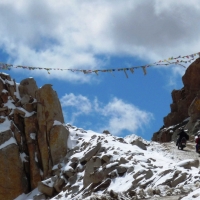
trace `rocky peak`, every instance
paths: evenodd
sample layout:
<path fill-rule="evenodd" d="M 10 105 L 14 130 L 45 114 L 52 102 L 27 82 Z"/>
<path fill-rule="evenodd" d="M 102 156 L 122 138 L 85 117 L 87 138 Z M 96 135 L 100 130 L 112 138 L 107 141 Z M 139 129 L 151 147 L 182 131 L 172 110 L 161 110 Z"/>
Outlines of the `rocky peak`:
<path fill-rule="evenodd" d="M 198 58 L 188 67 L 185 73 L 182 78 L 182 80 L 184 87 L 179 90 L 173 90 L 171 94 L 172 98 L 172 104 L 170 105 L 171 111 L 165 118 L 164 116 L 164 125 L 158 132 L 154 133 L 153 137 L 152 138 L 153 141 L 166 142 L 171 141 L 173 137 L 174 138 L 177 133 L 173 134 L 176 130 L 177 128 L 181 126 L 185 127 L 185 129 L 188 129 L 190 135 L 194 135 L 196 133 L 195 130 L 197 130 L 197 124 L 195 125 L 200 117 L 200 62 L 200 58 Z"/>
<path fill-rule="evenodd" d="M 53 175 L 53 166 L 59 163 L 61 159 L 63 159 L 67 152 L 67 141 L 69 133 L 68 129 L 63 125 L 64 120 L 60 103 L 56 93 L 48 83 L 39 89 L 33 77 L 22 80 L 18 85 L 8 74 L 0 73 L 0 143 L 0 156 L 1 160 L 0 171 L 0 184 L 2 187 L 0 195 L 0 199 L 13 199 L 22 193 L 26 193 L 37 187 L 39 182 Z"/>

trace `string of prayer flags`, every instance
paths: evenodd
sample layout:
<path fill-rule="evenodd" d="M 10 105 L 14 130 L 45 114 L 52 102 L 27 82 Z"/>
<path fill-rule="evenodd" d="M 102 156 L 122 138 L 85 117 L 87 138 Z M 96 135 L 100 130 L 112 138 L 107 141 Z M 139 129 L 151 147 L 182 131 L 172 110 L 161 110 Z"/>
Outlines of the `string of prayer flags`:
<path fill-rule="evenodd" d="M 146 68 L 158 65 L 166 66 L 169 65 L 179 65 L 185 68 L 187 68 L 182 64 L 185 63 L 192 63 L 190 62 L 194 61 L 195 57 L 198 56 L 200 57 L 200 52 L 198 52 L 190 55 L 189 55 L 174 57 L 170 57 L 166 59 L 155 62 L 151 64 L 148 64 L 144 66 L 135 66 L 128 68 L 121 68 L 115 69 L 117 68 L 111 69 L 94 69 L 96 70 L 76 69 L 58 68 L 51 68 L 33 67 L 29 66 L 15 65 L 4 63 L 0 63 L 0 69 L 5 70 L 10 70 L 13 68 L 19 68 L 31 70 L 46 70 L 48 74 L 50 74 L 50 70 L 61 70 L 59 71 L 67 70 L 73 72 L 81 72 L 85 74 L 89 74 L 94 73 L 98 76 L 99 72 L 108 72 L 112 74 L 114 77 L 114 73 L 112 72 L 119 71 L 124 71 L 126 77 L 128 78 L 128 74 L 127 71 L 129 71 L 133 74 L 135 69 L 142 69 L 145 76 L 147 73 L 147 72 Z"/>
<path fill-rule="evenodd" d="M 144 66 L 142 67 L 144 74 L 145 76 L 147 74 L 146 69 L 146 67 Z"/>

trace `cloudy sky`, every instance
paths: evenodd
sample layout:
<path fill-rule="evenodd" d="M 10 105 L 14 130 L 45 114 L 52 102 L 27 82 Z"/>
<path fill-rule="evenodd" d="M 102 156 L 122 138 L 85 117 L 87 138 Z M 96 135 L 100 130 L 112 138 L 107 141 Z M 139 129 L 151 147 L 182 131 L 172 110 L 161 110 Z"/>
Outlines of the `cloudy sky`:
<path fill-rule="evenodd" d="M 200 14 L 200 0 L 153 0 L 149 1 L 143 0 L 92 0 L 58 0 L 38 0 L 32 1 L 20 0 L 16 1 L 6 0 L 0 0 L 0 61 L 11 64 L 44 68 L 62 69 L 81 69 L 86 70 L 127 68 L 146 65 L 171 57 L 184 56 L 199 52 L 200 40 L 200 28 L 199 24 Z M 86 74 L 79 72 L 72 72 L 68 70 L 51 70 L 49 75 L 46 70 L 32 70 L 13 68 L 9 71 L 1 71 L 8 73 L 18 82 L 28 77 L 34 77 L 39 87 L 47 83 L 51 83 L 58 94 L 62 105 L 66 123 L 70 123 L 76 126 L 101 132 L 106 129 L 115 135 L 122 136 L 133 133 L 141 136 L 147 139 L 151 139 L 153 133 L 157 131 L 163 124 L 163 117 L 170 113 L 171 91 L 182 87 L 181 77 L 186 70 L 178 65 L 169 66 L 155 66 L 147 69 L 147 75 L 144 76 L 142 69 L 135 70 L 134 74 L 127 72 L 128 79 L 123 71 L 117 71 L 112 73 Z"/>

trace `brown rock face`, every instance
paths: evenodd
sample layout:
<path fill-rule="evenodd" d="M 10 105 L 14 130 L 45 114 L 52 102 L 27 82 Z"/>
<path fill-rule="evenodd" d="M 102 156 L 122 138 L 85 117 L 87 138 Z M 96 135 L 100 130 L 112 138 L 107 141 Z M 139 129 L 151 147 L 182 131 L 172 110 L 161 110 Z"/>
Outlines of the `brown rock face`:
<path fill-rule="evenodd" d="M 13 198 L 18 196 L 19 194 L 28 192 L 28 182 L 23 169 L 23 165 L 21 160 L 20 157 L 19 148 L 15 142 L 15 140 L 12 135 L 12 133 L 9 129 L 8 131 L 2 132 L 0 134 L 0 145 L 2 145 L 6 142 L 10 141 L 10 145 L 8 145 L 0 149 L 0 158 L 1 162 L 0 169 L 0 184 L 1 186 L 0 199 L 13 199 Z"/>
<path fill-rule="evenodd" d="M 20 82 L 19 89 L 20 96 L 21 98 L 25 95 L 29 95 L 33 97 L 35 97 L 35 93 L 38 88 L 36 83 L 34 79 L 32 78 L 28 78 L 26 79 L 25 79 Z"/>
<path fill-rule="evenodd" d="M 170 105 L 171 111 L 165 118 L 164 116 L 164 127 L 169 127 L 173 125 L 177 125 L 190 116 L 191 118 L 191 123 L 193 123 L 198 119 L 200 118 L 200 65 L 200 58 L 198 58 L 188 67 L 185 73 L 182 78 L 183 83 L 184 87 L 182 89 L 178 90 L 173 90 L 171 94 L 172 96 L 172 104 Z M 154 133 L 152 140 L 157 141 L 163 142 L 167 142 L 171 140 L 171 138 L 172 134 L 168 134 L 165 130 L 161 130 L 156 133 Z"/>
<path fill-rule="evenodd" d="M 36 134 L 38 130 L 36 114 L 32 116 L 24 119 L 25 125 L 25 132 L 26 140 L 28 148 L 29 156 L 30 169 L 29 172 L 30 176 L 30 180 L 31 188 L 36 188 L 39 181 L 41 181 L 40 171 L 39 164 L 41 164 L 41 160 L 39 156 L 40 155 L 38 146 L 36 138 Z"/>
<path fill-rule="evenodd" d="M 67 128 L 63 126 L 64 120 L 59 100 L 56 93 L 52 88 L 51 85 L 46 85 L 39 89 L 34 79 L 30 78 L 21 81 L 20 85 L 16 85 L 14 80 L 11 79 L 9 75 L 0 73 L 0 153 L 1 162 L 0 169 L 0 183 L 1 187 L 0 191 L 0 199 L 13 199 L 23 193 L 27 193 L 37 187 L 40 182 L 50 176 L 52 172 L 52 167 L 62 161 L 67 152 L 67 143 L 69 132 Z M 13 102 L 11 107 L 3 105 L 8 102 Z M 9 143 L 6 141 L 12 141 Z M 5 125 L 7 129 L 5 130 Z"/>
<path fill-rule="evenodd" d="M 186 71 L 182 78 L 183 83 L 184 87 L 180 90 L 173 90 L 172 93 L 172 97 L 173 103 L 170 105 L 171 109 L 171 113 L 170 113 L 165 117 L 164 118 L 164 123 L 165 127 L 169 127 L 169 126 L 177 124 L 184 120 L 185 118 L 189 117 L 188 110 L 189 107 L 192 102 L 200 89 L 200 78 L 199 80 L 200 74 L 200 58 L 199 58 L 189 66 Z"/>
<path fill-rule="evenodd" d="M 199 80 L 200 74 L 200 58 L 196 59 L 187 69 L 185 74 L 183 75 L 182 79 L 184 86 L 187 89 L 185 90 L 190 90 L 192 93 L 192 91 L 196 92 L 196 91 L 200 90 L 200 78 Z"/>
<path fill-rule="evenodd" d="M 199 92 L 196 97 L 192 102 L 190 106 L 189 105 L 188 113 L 190 117 L 191 122 L 196 122 L 200 117 L 200 92 Z"/>
<path fill-rule="evenodd" d="M 45 177 L 49 176 L 49 172 L 54 164 L 57 164 L 59 159 L 63 157 L 67 151 L 67 145 L 66 143 L 68 138 L 69 132 L 65 128 L 58 126 L 60 127 L 54 127 L 53 125 L 55 120 L 61 123 L 64 123 L 64 119 L 62 113 L 61 106 L 56 93 L 52 88 L 50 84 L 45 85 L 36 91 L 36 98 L 38 102 L 37 109 L 38 129 L 39 127 L 38 134 L 38 142 L 41 155 L 42 164 L 44 176 Z M 55 158 L 57 157 L 57 153 L 60 149 L 61 151 L 60 158 Z M 51 151 L 49 151 L 49 147 L 51 147 Z M 49 133 L 51 132 L 52 134 Z"/>
<path fill-rule="evenodd" d="M 67 142 L 69 134 L 68 130 L 64 127 L 61 125 L 57 125 L 53 126 L 50 132 L 50 139 L 49 143 L 50 147 L 52 161 L 53 165 L 55 165 L 59 163 L 63 158 L 66 155 L 67 151 Z"/>

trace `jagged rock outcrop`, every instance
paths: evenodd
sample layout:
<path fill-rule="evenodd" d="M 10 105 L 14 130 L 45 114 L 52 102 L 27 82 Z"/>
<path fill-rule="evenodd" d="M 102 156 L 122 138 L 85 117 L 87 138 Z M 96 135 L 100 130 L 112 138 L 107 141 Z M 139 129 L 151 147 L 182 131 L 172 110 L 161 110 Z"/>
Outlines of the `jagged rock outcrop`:
<path fill-rule="evenodd" d="M 194 99 L 197 95 L 200 90 L 200 78 L 199 80 L 200 74 L 200 58 L 199 58 L 191 64 L 187 69 L 185 73 L 182 78 L 182 81 L 184 86 L 182 89 L 178 90 L 173 90 L 172 93 L 172 99 L 173 101 L 171 105 L 170 104 L 171 109 L 171 113 L 168 114 L 164 119 L 164 123 L 165 127 L 169 127 L 169 126 L 177 124 L 181 122 L 188 117 L 189 117 L 188 109 Z"/>
<path fill-rule="evenodd" d="M 0 73 L 0 155 L 1 161 L 0 170 L 0 184 L 1 188 L 0 199 L 13 199 L 22 193 L 26 193 L 37 187 L 39 182 L 51 176 L 53 172 L 53 166 L 59 163 L 63 159 L 67 152 L 67 143 L 69 132 L 67 128 L 63 125 L 64 120 L 60 103 L 56 93 L 48 83 L 39 89 L 34 79 L 30 78 L 23 80 L 18 84 L 15 83 L 8 74 Z"/>
<path fill-rule="evenodd" d="M 57 164 L 66 154 L 67 152 L 66 144 L 68 136 L 68 131 L 62 125 L 64 122 L 64 118 L 63 118 L 61 106 L 56 93 L 57 92 L 53 91 L 51 85 L 47 84 L 49 85 L 45 85 L 41 88 L 36 91 L 36 98 L 38 103 L 37 106 L 38 133 L 37 135 L 38 139 L 38 143 L 40 151 L 41 158 L 44 177 L 47 177 L 53 165 Z M 61 125 L 56 124 L 54 125 L 55 122 L 59 122 Z"/>
<path fill-rule="evenodd" d="M 173 134 L 177 128 L 181 126 L 185 126 L 186 129 L 188 129 L 190 134 L 194 134 L 194 131 L 191 130 L 194 128 L 196 122 L 200 119 L 200 77 L 200 58 L 198 58 L 188 67 L 185 73 L 182 78 L 183 85 L 184 85 L 182 89 L 178 90 L 173 90 L 171 94 L 172 96 L 172 104 L 170 105 L 171 111 L 165 118 L 164 116 L 164 125 L 158 132 L 154 133 L 153 137 L 152 138 L 153 141 L 164 142 L 168 142 L 172 140 Z M 189 118 L 190 116 L 189 122 L 185 119 Z"/>

